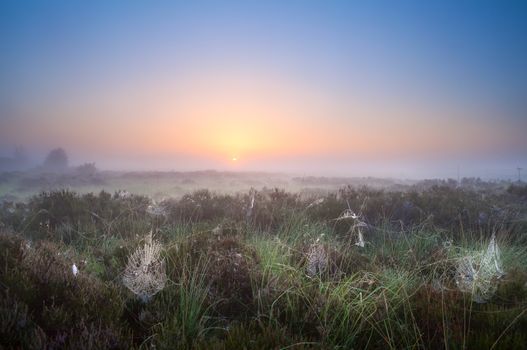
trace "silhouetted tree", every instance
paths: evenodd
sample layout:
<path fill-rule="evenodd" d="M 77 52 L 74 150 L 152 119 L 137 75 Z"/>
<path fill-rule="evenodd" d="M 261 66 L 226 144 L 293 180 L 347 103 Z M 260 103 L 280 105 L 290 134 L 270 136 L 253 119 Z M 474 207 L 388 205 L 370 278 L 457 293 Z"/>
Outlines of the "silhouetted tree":
<path fill-rule="evenodd" d="M 85 163 L 75 168 L 76 173 L 83 176 L 93 176 L 97 173 L 97 169 L 95 165 L 95 163 Z"/>
<path fill-rule="evenodd" d="M 61 148 L 57 148 L 50 151 L 50 152 L 47 156 L 44 162 L 44 167 L 54 169 L 63 169 L 67 168 L 68 164 L 68 158 L 66 152 Z"/>

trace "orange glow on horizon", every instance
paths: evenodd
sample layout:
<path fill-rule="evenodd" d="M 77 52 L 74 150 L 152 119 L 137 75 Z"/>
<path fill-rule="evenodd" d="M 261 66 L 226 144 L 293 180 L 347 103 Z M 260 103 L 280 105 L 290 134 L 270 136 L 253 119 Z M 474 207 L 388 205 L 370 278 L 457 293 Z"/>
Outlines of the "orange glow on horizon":
<path fill-rule="evenodd" d="M 66 98 L 61 104 L 35 105 L 22 112 L 28 115 L 41 115 L 29 124 L 22 119 L 6 124 L 7 135 L 23 135 L 16 142 L 31 145 L 32 140 L 39 140 L 42 147 L 55 147 L 58 139 L 65 148 L 88 153 L 149 156 L 154 155 L 183 155 L 210 159 L 220 163 L 240 166 L 266 158 L 270 159 L 312 156 L 322 158 L 329 156 L 372 158 L 454 153 L 461 149 L 472 152 L 480 152 L 497 149 L 504 139 L 522 131 L 514 126 L 486 124 L 476 124 L 453 113 L 453 109 L 414 105 L 391 105 L 379 107 L 351 96 L 345 102 L 333 98 L 328 92 L 271 74 L 257 76 L 234 71 L 220 75 L 211 72 L 193 73 L 178 82 L 153 80 L 137 87 L 110 86 L 86 95 L 84 99 L 72 102 Z M 467 139 L 465 131 L 470 129 L 472 137 Z"/>

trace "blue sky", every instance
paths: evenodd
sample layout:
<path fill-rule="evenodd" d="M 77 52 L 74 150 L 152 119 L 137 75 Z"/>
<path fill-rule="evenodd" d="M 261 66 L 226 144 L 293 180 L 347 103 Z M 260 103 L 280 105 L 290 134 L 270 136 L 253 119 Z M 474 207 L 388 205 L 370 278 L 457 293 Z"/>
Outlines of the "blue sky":
<path fill-rule="evenodd" d="M 203 1 L 187 2 L 75 1 L 4 1 L 0 7 L 0 149 L 7 153 L 16 143 L 41 153 L 58 143 L 80 159 L 90 157 L 102 164 L 119 164 L 119 160 L 130 159 L 122 166 L 135 166 L 149 159 L 152 167 L 177 168 L 184 162 L 186 167 L 230 167 L 225 160 L 237 156 L 246 163 L 237 165 L 243 169 L 281 169 L 286 163 L 291 170 L 316 172 L 318 163 L 338 174 L 356 171 L 359 162 L 370 163 L 388 164 L 413 164 L 420 169 L 424 160 L 447 166 L 469 161 L 479 165 L 473 169 L 494 167 L 496 174 L 526 160 L 527 145 L 527 3 L 519 1 L 243 1 L 237 2 Z M 100 129 L 97 145 L 91 142 Z M 276 143 L 268 136 L 276 131 Z M 353 161 L 353 169 L 341 165 Z"/>

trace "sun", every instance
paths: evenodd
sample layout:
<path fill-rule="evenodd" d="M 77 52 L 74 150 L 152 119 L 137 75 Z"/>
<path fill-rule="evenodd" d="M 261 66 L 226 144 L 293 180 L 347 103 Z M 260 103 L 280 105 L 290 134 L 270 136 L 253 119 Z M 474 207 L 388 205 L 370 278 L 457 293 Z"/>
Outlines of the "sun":
<path fill-rule="evenodd" d="M 236 162 L 238 160 L 237 157 L 232 157 L 231 160 L 232 162 Z"/>

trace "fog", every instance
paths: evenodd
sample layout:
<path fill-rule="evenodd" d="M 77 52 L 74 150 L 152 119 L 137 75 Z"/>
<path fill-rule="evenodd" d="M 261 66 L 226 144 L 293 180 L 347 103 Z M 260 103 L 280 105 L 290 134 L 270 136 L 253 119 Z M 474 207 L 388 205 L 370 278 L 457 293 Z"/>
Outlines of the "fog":
<path fill-rule="evenodd" d="M 349 2 L 265 2 L 199 3 L 175 2 L 161 6 L 95 3 L 69 6 L 7 3 L 0 5 L 2 20 L 0 75 L 0 170 L 40 166 L 52 148 L 63 147 L 72 166 L 94 161 L 103 170 L 137 170 L 188 171 L 204 169 L 281 172 L 303 175 L 396 177 L 408 179 L 478 177 L 485 179 L 517 179 L 517 167 L 527 167 L 527 95 L 527 57 L 525 12 L 521 5 L 462 5 L 457 2 L 436 4 L 421 3 L 410 11 L 389 1 L 378 7 Z M 23 163 L 12 159 L 15 146 L 22 145 L 28 154 Z"/>
<path fill-rule="evenodd" d="M 207 170 L 211 170 L 235 172 L 259 172 L 282 173 L 297 176 L 356 177 L 371 177 L 418 180 L 423 179 L 439 179 L 471 177 L 479 177 L 485 180 L 516 180 L 518 176 L 518 167 L 527 168 L 527 160 L 524 155 L 512 156 L 505 156 L 493 159 L 482 159 L 482 157 L 415 159 L 366 159 L 362 158 L 330 156 L 322 157 L 262 157 L 251 159 L 238 158 L 234 161 L 230 159 L 218 159 L 188 155 L 101 155 L 70 151 L 64 147 L 68 156 L 69 166 L 73 167 L 88 163 L 94 162 L 99 170 L 106 171 L 174 171 L 181 172 Z M 0 169 L 5 170 L 31 169 L 40 166 L 44 161 L 50 150 L 26 150 L 27 156 L 27 162 L 14 169 Z M 13 157 L 13 148 L 6 148 L 0 150 L 0 158 L 4 159 Z"/>

